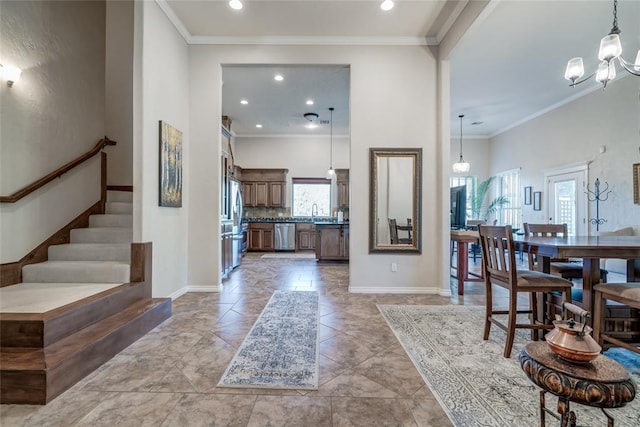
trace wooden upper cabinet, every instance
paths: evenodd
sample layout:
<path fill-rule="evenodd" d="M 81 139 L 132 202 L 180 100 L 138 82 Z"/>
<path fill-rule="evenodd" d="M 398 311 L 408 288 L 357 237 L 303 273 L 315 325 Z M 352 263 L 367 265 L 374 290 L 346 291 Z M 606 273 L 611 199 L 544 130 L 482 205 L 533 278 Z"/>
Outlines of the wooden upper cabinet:
<path fill-rule="evenodd" d="M 243 202 L 245 207 L 285 207 L 286 193 L 286 181 L 287 169 L 242 169 L 241 173 L 243 185 Z"/>
<path fill-rule="evenodd" d="M 336 169 L 336 182 L 338 194 L 338 208 L 349 208 L 349 169 Z"/>
<path fill-rule="evenodd" d="M 270 182 L 269 185 L 269 201 L 270 206 L 275 207 L 284 207 L 285 203 L 285 186 L 286 186 L 285 182 Z"/>
<path fill-rule="evenodd" d="M 254 206 L 261 207 L 266 207 L 270 206 L 269 199 L 269 184 L 266 182 L 254 182 L 255 196 L 255 202 Z"/>

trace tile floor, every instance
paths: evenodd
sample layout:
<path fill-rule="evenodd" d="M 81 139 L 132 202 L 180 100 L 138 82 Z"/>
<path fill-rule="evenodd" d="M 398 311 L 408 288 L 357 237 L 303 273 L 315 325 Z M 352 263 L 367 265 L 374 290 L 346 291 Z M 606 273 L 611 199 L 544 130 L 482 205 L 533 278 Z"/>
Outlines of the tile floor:
<path fill-rule="evenodd" d="M 226 426 L 443 426 L 452 425 L 378 311 L 375 304 L 449 304 L 484 305 L 484 283 L 467 283 L 463 298 L 456 295 L 455 282 L 452 278 L 452 298 L 433 295 L 368 295 L 348 293 L 348 264 L 327 264 L 305 259 L 261 259 L 259 254 L 247 254 L 241 268 L 232 273 L 220 293 L 189 293 L 173 301 L 173 316 L 46 406 L 0 405 L 0 425 L 5 426 Z M 275 289 L 319 291 L 320 297 L 320 388 L 312 392 L 254 389 L 216 388 L 217 383 L 235 352 Z"/>

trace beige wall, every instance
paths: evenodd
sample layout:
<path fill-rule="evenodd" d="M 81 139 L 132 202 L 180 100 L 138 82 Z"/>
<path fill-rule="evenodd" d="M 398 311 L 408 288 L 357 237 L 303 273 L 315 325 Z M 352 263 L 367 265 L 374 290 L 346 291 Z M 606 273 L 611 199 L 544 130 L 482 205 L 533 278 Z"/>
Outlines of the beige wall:
<path fill-rule="evenodd" d="M 286 197 L 286 206 L 291 208 L 291 178 L 309 177 L 316 178 L 326 178 L 330 158 L 329 137 L 323 137 L 259 138 L 235 138 L 234 159 L 239 166 L 247 168 L 285 168 L 289 170 Z M 348 137 L 333 136 L 333 168 L 338 169 L 342 168 L 348 169 L 350 164 L 349 157 L 350 142 Z M 334 179 L 334 188 L 332 192 L 332 206 L 335 207 L 337 202 L 337 193 Z"/>
<path fill-rule="evenodd" d="M 177 296 L 186 290 L 187 280 L 188 239 L 187 224 L 190 205 L 189 184 L 191 177 L 189 156 L 190 152 L 189 111 L 188 46 L 155 2 L 141 2 L 137 7 L 138 18 L 142 20 L 139 29 L 143 29 L 143 33 L 136 33 L 141 53 L 141 64 L 136 65 L 134 91 L 136 98 L 133 103 L 140 107 L 134 111 L 134 134 L 139 136 L 134 145 L 134 218 L 134 240 L 141 242 L 151 241 L 153 245 L 153 296 Z M 158 207 L 159 173 L 159 120 L 165 121 L 183 133 L 183 195 L 181 208 Z M 212 177 L 208 177 L 209 185 L 216 185 Z"/>
<path fill-rule="evenodd" d="M 91 149 L 105 135 L 105 3 L 100 2 L 1 1 L 0 6 L 0 41 L 1 63 L 15 65 L 23 70 L 21 79 L 9 89 L 3 80 L 0 86 L 0 191 L 2 195 L 9 195 L 51 172 Z M 91 161 L 16 203 L 0 205 L 0 263 L 17 261 L 58 230 L 100 199 L 99 155 Z"/>
<path fill-rule="evenodd" d="M 640 82 L 637 78 L 631 76 L 610 82 L 605 90 L 600 89 L 547 113 L 491 139 L 491 174 L 521 166 L 521 186 L 532 186 L 535 191 L 545 191 L 544 172 L 579 162 L 589 162 L 589 182 L 592 189 L 595 179 L 599 178 L 602 183 L 608 182 L 611 190 L 608 200 L 600 204 L 600 217 L 608 220 L 600 230 L 610 230 L 628 225 L 638 224 L 640 216 L 640 205 L 633 205 L 632 164 L 640 162 L 640 105 L 638 101 Z M 523 221 L 538 222 L 547 219 L 544 202 L 543 210 L 535 213 L 530 206 L 523 206 Z M 595 215 L 595 203 L 589 203 L 589 219 Z M 606 147 L 606 152 L 600 153 L 600 147 Z M 591 232 L 596 231 L 592 225 Z"/>
<path fill-rule="evenodd" d="M 108 171 L 107 177 L 109 185 L 133 185 L 133 90 L 134 78 L 133 73 L 134 39 L 134 0 L 121 0 L 106 2 L 106 20 L 105 97 L 106 104 L 105 113 L 105 132 L 109 138 L 117 141 L 117 145 L 109 150 Z"/>
<path fill-rule="evenodd" d="M 439 217 L 442 178 L 438 175 L 439 141 L 437 137 L 437 62 L 431 51 L 422 47 L 324 46 L 215 46 L 191 45 L 190 49 L 191 181 L 190 193 L 199 195 L 193 198 L 189 214 L 189 283 L 211 283 L 219 276 L 218 269 L 210 261 L 219 257 L 217 222 L 212 222 L 211 213 L 217 202 L 218 192 L 216 185 L 219 174 L 217 157 L 220 152 L 219 118 L 221 114 L 220 97 L 221 64 L 345 64 L 351 66 L 350 111 L 351 122 L 350 149 L 350 176 L 351 188 L 350 289 L 354 292 L 440 292 L 442 288 L 439 255 L 441 232 Z M 369 190 L 368 151 L 370 147 L 391 147 L 422 147 L 424 151 L 423 185 L 425 189 L 423 200 L 423 253 L 419 255 L 369 255 L 368 250 L 368 194 Z M 389 266 L 393 261 L 398 264 L 398 272 L 392 273 Z"/>

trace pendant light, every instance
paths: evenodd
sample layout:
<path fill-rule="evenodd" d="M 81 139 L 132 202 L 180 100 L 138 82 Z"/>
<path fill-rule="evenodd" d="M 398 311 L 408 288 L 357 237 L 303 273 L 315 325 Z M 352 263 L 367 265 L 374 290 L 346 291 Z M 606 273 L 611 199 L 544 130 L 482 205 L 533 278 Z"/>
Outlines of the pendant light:
<path fill-rule="evenodd" d="M 469 172 L 470 168 L 470 164 L 464 161 L 463 157 L 462 148 L 462 120 L 465 115 L 459 115 L 460 121 L 460 154 L 459 161 L 453 164 L 452 169 L 454 173 L 464 173 Z"/>
<path fill-rule="evenodd" d="M 634 63 L 630 63 L 622 58 L 622 47 L 620 39 L 620 30 L 617 24 L 617 5 L 618 1 L 614 0 L 613 9 L 613 25 L 609 34 L 601 39 L 598 54 L 599 65 L 597 70 L 585 78 L 581 80 L 585 73 L 583 59 L 580 57 L 576 57 L 569 60 L 565 72 L 565 78 L 571 82 L 570 86 L 573 87 L 586 81 L 595 75 L 595 80 L 601 83 L 605 89 L 607 84 L 616 77 L 616 70 L 615 59 L 617 58 L 619 65 L 625 70 L 631 74 L 640 77 L 640 51 L 639 49 Z"/>
<path fill-rule="evenodd" d="M 329 108 L 330 114 L 330 166 L 328 170 L 328 176 L 331 177 L 335 174 L 335 170 L 333 169 L 332 162 L 332 150 L 333 146 L 332 141 L 332 132 L 333 122 L 332 117 L 334 109 L 335 108 L 331 107 Z"/>

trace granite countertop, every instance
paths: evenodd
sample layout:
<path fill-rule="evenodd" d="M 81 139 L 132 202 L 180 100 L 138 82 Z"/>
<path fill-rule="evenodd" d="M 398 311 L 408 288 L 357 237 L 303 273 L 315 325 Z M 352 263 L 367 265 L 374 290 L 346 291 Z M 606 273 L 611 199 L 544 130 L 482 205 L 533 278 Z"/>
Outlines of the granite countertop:
<path fill-rule="evenodd" d="M 318 225 L 345 224 L 349 224 L 348 219 L 342 222 L 338 222 L 336 217 L 286 217 L 247 217 L 243 218 L 243 222 L 248 223 L 258 222 L 277 223 L 312 223 Z"/>

